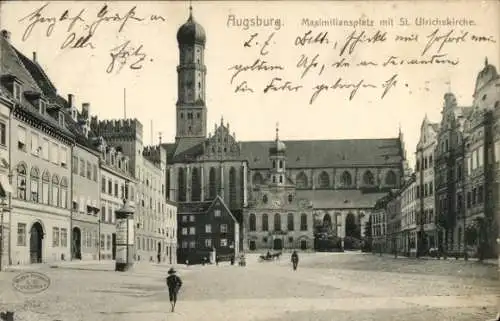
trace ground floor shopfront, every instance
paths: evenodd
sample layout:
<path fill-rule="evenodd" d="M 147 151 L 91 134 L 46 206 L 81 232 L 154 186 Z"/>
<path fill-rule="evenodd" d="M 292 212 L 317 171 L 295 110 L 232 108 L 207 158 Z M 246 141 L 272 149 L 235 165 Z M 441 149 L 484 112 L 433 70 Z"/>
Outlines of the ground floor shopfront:
<path fill-rule="evenodd" d="M 135 246 L 135 259 L 138 261 L 144 261 L 165 263 L 172 264 L 176 264 L 177 260 L 177 243 L 175 239 L 155 236 L 150 235 L 146 234 L 138 234 L 136 238 L 134 246 Z"/>
<path fill-rule="evenodd" d="M 99 230 L 100 237 L 99 246 L 99 256 L 101 260 L 114 260 L 116 256 L 116 228 L 115 224 L 100 223 Z"/>
<path fill-rule="evenodd" d="M 70 221 L 68 211 L 56 208 L 47 209 L 42 206 L 14 200 L 9 224 L 10 230 L 9 241 L 7 245 L 9 256 L 9 261 L 14 265 L 42 263 L 70 260 L 70 244 L 69 240 L 70 232 Z"/>
<path fill-rule="evenodd" d="M 73 260 L 98 260 L 98 247 L 99 243 L 98 232 L 98 223 L 90 222 L 74 219 L 72 223 L 71 244 L 71 252 Z"/>

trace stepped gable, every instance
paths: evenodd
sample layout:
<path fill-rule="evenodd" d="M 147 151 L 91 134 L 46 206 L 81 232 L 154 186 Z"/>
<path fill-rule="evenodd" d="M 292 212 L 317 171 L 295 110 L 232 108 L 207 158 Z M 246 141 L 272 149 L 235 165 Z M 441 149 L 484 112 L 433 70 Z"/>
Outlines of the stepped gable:
<path fill-rule="evenodd" d="M 388 138 L 386 139 L 356 139 L 334 140 L 305 140 L 283 141 L 287 148 L 287 168 L 319 168 L 336 166 L 337 167 L 368 166 L 378 166 L 399 165 L 403 158 L 398 138 Z M 250 168 L 270 168 L 271 164 L 268 155 L 269 149 L 274 142 L 270 141 L 253 141 L 248 142 L 242 142 L 241 154 L 243 158 L 248 159 Z"/>
<path fill-rule="evenodd" d="M 31 92 L 43 94 L 48 98 L 50 98 L 50 102 L 56 107 L 64 107 L 58 105 L 59 100 L 52 85 L 47 85 L 50 81 L 41 68 L 36 65 L 13 46 L 8 40 L 5 35 L 8 31 L 2 31 L 2 36 L 0 36 L 1 62 L 1 69 L 3 73 L 2 77 L 7 77 L 10 75 L 17 77 L 22 83 L 22 88 L 23 92 Z M 38 111 L 38 106 L 34 106 L 28 99 L 23 99 L 19 106 L 32 117 L 36 118 L 40 122 L 49 126 L 60 134 L 73 139 L 73 134 L 65 126 L 60 126 L 57 120 L 47 114 L 43 114 Z M 13 98 L 8 89 L 4 87 L 2 90 L 9 98 Z M 44 77 L 39 77 L 35 75 L 43 73 Z M 3 86 L 3 80 L 1 86 Z"/>

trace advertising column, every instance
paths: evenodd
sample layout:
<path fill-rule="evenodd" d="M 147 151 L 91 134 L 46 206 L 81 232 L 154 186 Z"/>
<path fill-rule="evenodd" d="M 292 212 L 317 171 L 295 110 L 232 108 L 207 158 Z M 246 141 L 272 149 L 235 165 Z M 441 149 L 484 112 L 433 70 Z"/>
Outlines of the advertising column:
<path fill-rule="evenodd" d="M 134 242 L 135 238 L 134 227 L 134 209 L 125 201 L 123 207 L 115 211 L 116 217 L 116 252 L 115 271 L 127 271 L 133 267 L 134 261 Z"/>

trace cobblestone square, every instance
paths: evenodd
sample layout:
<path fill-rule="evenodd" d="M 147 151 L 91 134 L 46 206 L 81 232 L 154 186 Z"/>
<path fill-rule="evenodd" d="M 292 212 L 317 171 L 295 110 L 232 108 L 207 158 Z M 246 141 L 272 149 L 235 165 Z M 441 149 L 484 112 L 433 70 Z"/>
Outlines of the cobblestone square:
<path fill-rule="evenodd" d="M 0 274 L 1 297 L 0 311 L 15 311 L 15 320 L 63 321 L 162 320 L 298 320 L 490 320 L 496 315 L 499 299 L 499 285 L 496 266 L 472 262 L 452 261 L 396 259 L 357 253 L 323 254 L 302 254 L 298 271 L 293 271 L 288 257 L 284 256 L 280 261 L 258 263 L 256 257 L 250 256 L 246 268 L 227 264 L 200 266 L 177 266 L 178 273 L 184 283 L 175 313 L 169 312 L 168 294 L 165 287 L 166 272 L 171 266 L 141 263 L 136 265 L 134 272 L 114 273 L 111 263 L 72 263 L 60 264 L 58 268 L 42 265 L 35 270 L 47 275 L 51 280 L 51 285 L 44 293 L 28 295 L 17 292 L 11 285 L 12 279 L 18 274 L 28 270 L 21 269 Z"/>

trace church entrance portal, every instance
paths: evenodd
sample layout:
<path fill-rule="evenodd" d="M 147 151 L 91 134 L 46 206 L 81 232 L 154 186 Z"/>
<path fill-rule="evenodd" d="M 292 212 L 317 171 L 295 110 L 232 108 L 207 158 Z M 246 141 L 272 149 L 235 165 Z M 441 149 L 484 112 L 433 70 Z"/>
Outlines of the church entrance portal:
<path fill-rule="evenodd" d="M 276 250 L 282 250 L 283 248 L 283 243 L 282 239 L 278 238 L 276 239 L 274 239 L 273 244 L 273 249 Z"/>

